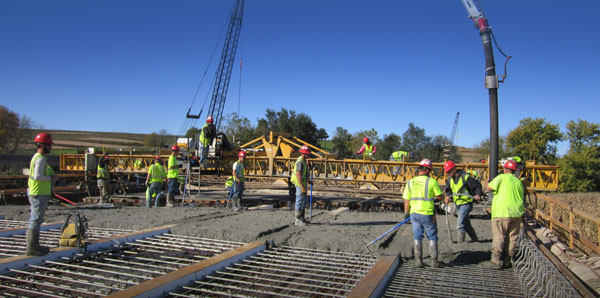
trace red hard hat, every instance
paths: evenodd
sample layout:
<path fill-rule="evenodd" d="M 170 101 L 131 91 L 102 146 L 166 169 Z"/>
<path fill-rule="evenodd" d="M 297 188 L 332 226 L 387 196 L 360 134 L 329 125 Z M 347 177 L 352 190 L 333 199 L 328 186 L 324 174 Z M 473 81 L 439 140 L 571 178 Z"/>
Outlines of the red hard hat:
<path fill-rule="evenodd" d="M 363 142 L 366 143 L 370 141 L 371 140 L 367 137 L 364 137 Z"/>
<path fill-rule="evenodd" d="M 206 120 L 206 122 L 213 122 L 213 117 L 212 116 L 208 116 Z"/>
<path fill-rule="evenodd" d="M 443 166 L 445 174 L 446 173 L 447 173 L 452 169 L 456 167 L 456 164 L 452 161 L 446 161 Z"/>
<path fill-rule="evenodd" d="M 242 157 L 246 158 L 246 152 L 245 151 L 241 151 L 238 153 L 238 157 Z"/>
<path fill-rule="evenodd" d="M 34 140 L 34 143 L 41 143 L 54 144 L 52 138 L 50 134 L 45 132 L 43 132 L 38 134 L 37 134 Z"/>
<path fill-rule="evenodd" d="M 428 159 L 424 159 L 419 162 L 419 166 L 425 167 L 426 168 L 433 169 L 432 164 L 432 162 Z"/>
<path fill-rule="evenodd" d="M 300 153 L 305 154 L 311 154 L 311 150 L 310 149 L 307 145 L 303 145 L 299 151 Z"/>
<path fill-rule="evenodd" d="M 514 160 L 510 160 L 508 161 L 504 164 L 504 168 L 505 168 L 513 170 L 517 170 L 517 164 Z"/>
<path fill-rule="evenodd" d="M 173 145 L 171 148 L 171 151 L 179 151 L 179 147 L 177 145 Z"/>
<path fill-rule="evenodd" d="M 108 160 L 109 158 L 109 156 L 104 156 L 104 159 Z"/>
<path fill-rule="evenodd" d="M 160 156 L 156 156 L 155 159 L 155 160 L 159 160 L 162 158 Z"/>

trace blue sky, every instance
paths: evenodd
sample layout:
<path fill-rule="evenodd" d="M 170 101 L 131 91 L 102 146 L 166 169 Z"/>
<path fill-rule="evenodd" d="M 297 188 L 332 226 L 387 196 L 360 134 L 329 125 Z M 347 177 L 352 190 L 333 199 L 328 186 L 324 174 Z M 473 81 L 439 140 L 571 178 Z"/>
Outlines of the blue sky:
<path fill-rule="evenodd" d="M 283 108 L 307 114 L 331 135 L 339 125 L 351 132 L 374 128 L 380 135 L 405 132 L 410 121 L 425 129 L 428 135 L 450 134 L 456 113 L 460 112 L 456 145 L 472 146 L 489 136 L 489 108 L 487 90 L 483 87 L 484 59 L 481 41 L 460 0 L 407 1 L 381 0 L 360 1 L 350 0 L 313 1 L 247 0 L 237 59 L 243 58 L 243 71 L 235 66 L 224 114 L 238 110 L 255 124 L 268 108 L 279 110 Z M 193 114 L 198 112 L 214 77 L 222 45 L 221 34 L 234 0 L 204 1 L 181 0 L 175 1 L 60 1 L 1 0 L 0 5 L 0 103 L 20 114 L 27 115 L 44 128 L 53 129 L 150 133 L 166 128 L 171 134 L 179 131 L 204 71 L 209 68 L 200 95 L 192 109 Z M 501 48 L 512 57 L 508 67 L 508 77 L 499 90 L 499 124 L 501 136 L 509 132 L 525 117 L 540 117 L 560 126 L 563 131 L 567 122 L 579 118 L 598 123 L 597 93 L 600 44 L 595 32 L 600 28 L 600 1 L 492 1 L 480 0 Z M 497 73 L 503 74 L 504 58 L 496 51 Z M 217 51 L 210 66 L 209 60 L 216 46 Z M 559 152 L 564 153 L 567 145 L 561 144 Z"/>

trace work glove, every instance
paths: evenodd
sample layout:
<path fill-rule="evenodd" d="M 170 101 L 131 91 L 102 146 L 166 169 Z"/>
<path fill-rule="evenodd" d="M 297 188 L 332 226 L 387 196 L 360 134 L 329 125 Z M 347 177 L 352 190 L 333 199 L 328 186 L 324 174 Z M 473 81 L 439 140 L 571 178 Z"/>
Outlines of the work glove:
<path fill-rule="evenodd" d="M 304 196 L 305 195 L 307 194 L 307 190 L 306 189 L 302 189 L 301 192 Z"/>

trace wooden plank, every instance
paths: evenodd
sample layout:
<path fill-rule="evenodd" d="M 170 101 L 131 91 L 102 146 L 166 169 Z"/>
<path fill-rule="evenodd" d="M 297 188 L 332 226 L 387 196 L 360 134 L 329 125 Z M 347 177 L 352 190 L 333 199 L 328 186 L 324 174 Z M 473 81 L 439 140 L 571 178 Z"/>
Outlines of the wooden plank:
<path fill-rule="evenodd" d="M 400 255 L 396 256 L 381 256 L 378 261 L 351 291 L 347 297 L 357 298 L 370 297 L 380 297 L 387 284 L 394 274 L 399 264 L 400 259 Z"/>

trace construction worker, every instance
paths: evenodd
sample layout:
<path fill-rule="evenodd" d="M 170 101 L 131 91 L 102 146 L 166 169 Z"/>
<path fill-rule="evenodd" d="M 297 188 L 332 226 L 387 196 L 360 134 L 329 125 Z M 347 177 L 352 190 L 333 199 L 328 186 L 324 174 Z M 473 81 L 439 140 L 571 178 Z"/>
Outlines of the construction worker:
<path fill-rule="evenodd" d="M 390 161 L 404 162 L 404 161 L 408 160 L 409 155 L 410 156 L 409 152 L 403 151 L 394 151 L 390 156 Z"/>
<path fill-rule="evenodd" d="M 439 268 L 438 255 L 438 231 L 434 211 L 434 203 L 436 200 L 440 201 L 444 198 L 442 192 L 436 180 L 429 176 L 433 169 L 430 159 L 424 159 L 419 162 L 418 175 L 407 182 L 403 192 L 405 214 L 410 214 L 414 237 L 414 244 L 416 267 L 423 267 L 422 256 L 422 243 L 424 230 L 429 240 L 429 251 L 432 261 L 431 267 L 435 268 Z"/>
<path fill-rule="evenodd" d="M 307 162 L 307 158 L 310 156 L 311 152 L 310 148 L 306 145 L 303 145 L 299 151 L 301 155 L 296 161 L 294 167 L 291 178 L 291 182 L 295 185 L 296 191 L 295 214 L 295 226 L 305 226 L 308 222 L 304 219 L 305 213 L 305 209 L 307 193 L 307 183 L 312 184 L 312 181 L 309 181 L 309 174 Z"/>
<path fill-rule="evenodd" d="M 51 134 L 43 132 L 36 135 L 34 141 L 36 148 L 36 152 L 30 163 L 27 196 L 28 194 L 30 205 L 30 212 L 29 227 L 26 233 L 26 239 L 27 243 L 26 254 L 29 256 L 41 256 L 46 255 L 49 251 L 48 247 L 39 246 L 40 227 L 44 220 L 44 217 L 48 202 L 52 193 L 52 183 L 57 179 L 52 168 L 48 164 L 46 155 L 50 153 L 53 142 Z"/>
<path fill-rule="evenodd" d="M 232 192 L 232 201 L 233 211 L 241 210 L 241 200 L 243 195 L 245 178 L 244 175 L 244 165 L 243 163 L 246 157 L 246 152 L 241 150 L 238 154 L 238 160 L 233 165 L 232 175 L 234 179 L 234 182 Z"/>
<path fill-rule="evenodd" d="M 377 151 L 376 146 L 373 145 L 368 137 L 364 137 L 363 141 L 364 143 L 361 147 L 354 155 L 355 156 L 359 156 L 362 152 L 363 156 L 363 160 L 372 160 L 374 159 L 374 155 Z"/>
<path fill-rule="evenodd" d="M 168 192 L 166 206 L 169 207 L 173 207 L 175 194 L 178 190 L 178 185 L 179 169 L 183 166 L 176 160 L 179 155 L 179 148 L 176 144 L 171 147 L 171 154 L 168 160 L 168 171 L 167 175 L 168 181 Z"/>
<path fill-rule="evenodd" d="M 457 206 L 458 216 L 457 225 L 458 243 L 464 242 L 465 236 L 465 232 L 468 234 L 472 241 L 478 241 L 477 235 L 470 222 L 470 213 L 473 208 L 473 200 L 480 200 L 482 192 L 482 187 L 479 182 L 464 171 L 456 169 L 456 164 L 452 161 L 446 161 L 443 167 L 447 177 L 445 203 L 447 206 L 451 198 Z"/>
<path fill-rule="evenodd" d="M 492 191 L 494 195 L 492 203 L 492 231 L 493 232 L 491 266 L 495 269 L 501 269 L 503 265 L 508 269 L 511 265 L 511 260 L 515 255 L 522 217 L 524 213 L 524 187 L 520 180 L 514 176 L 514 172 L 518 170 L 517 163 L 513 160 L 509 160 L 504 165 L 504 173 L 497 176 L 487 185 L 487 190 Z"/>
<path fill-rule="evenodd" d="M 156 156 L 153 164 L 149 168 L 148 173 L 146 179 L 146 186 L 149 187 L 149 191 L 146 194 L 146 207 L 150 209 L 151 202 L 154 195 L 156 196 L 154 207 L 158 207 L 160 194 L 162 192 L 163 184 L 166 180 L 167 174 L 162 164 L 162 160 L 160 156 Z"/>
<path fill-rule="evenodd" d="M 110 165 L 111 167 L 109 156 L 105 154 L 99 159 L 97 167 L 97 185 L 100 192 L 100 196 L 99 203 L 107 203 L 110 198 L 110 191 L 111 193 L 110 184 Z"/>
<path fill-rule="evenodd" d="M 520 177 L 523 170 L 524 164 L 523 166 L 522 159 L 518 156 L 513 156 L 512 159 L 513 160 L 515 161 L 517 165 L 517 169 L 514 174 L 515 176 L 516 177 L 521 179 L 521 181 L 525 180 L 520 178 Z"/>
<path fill-rule="evenodd" d="M 205 124 L 202 129 L 199 137 L 199 141 L 201 148 L 200 164 L 203 166 L 207 159 L 209 151 L 209 146 L 212 144 L 213 140 L 216 136 L 216 128 L 213 122 L 213 116 L 208 116 Z"/>

